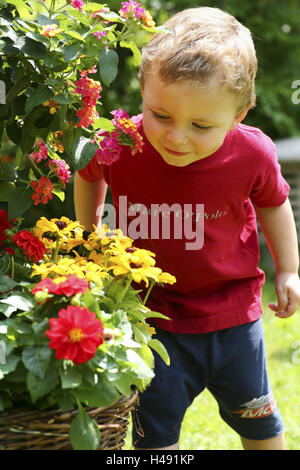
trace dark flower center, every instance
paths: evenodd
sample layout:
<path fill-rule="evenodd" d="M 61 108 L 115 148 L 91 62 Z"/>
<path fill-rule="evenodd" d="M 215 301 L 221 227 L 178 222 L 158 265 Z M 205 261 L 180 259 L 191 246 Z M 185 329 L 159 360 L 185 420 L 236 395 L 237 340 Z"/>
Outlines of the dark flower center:
<path fill-rule="evenodd" d="M 56 221 L 55 223 L 60 230 L 64 229 L 66 226 L 67 228 L 67 226 L 66 222 L 60 221 Z"/>

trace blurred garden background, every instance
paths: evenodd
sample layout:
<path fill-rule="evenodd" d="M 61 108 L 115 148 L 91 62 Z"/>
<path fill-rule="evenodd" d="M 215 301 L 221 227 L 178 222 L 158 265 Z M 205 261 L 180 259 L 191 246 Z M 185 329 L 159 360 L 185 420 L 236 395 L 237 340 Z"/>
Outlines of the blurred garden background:
<path fill-rule="evenodd" d="M 243 2 L 239 0 L 198 1 L 192 0 L 144 0 L 141 5 L 149 10 L 156 24 L 160 25 L 172 15 L 183 9 L 199 6 L 207 6 L 218 7 L 232 14 L 252 31 L 257 52 L 259 68 L 257 78 L 257 103 L 255 108 L 249 112 L 243 123 L 259 127 L 274 140 L 300 136 L 300 0 L 254 0 Z M 275 397 L 281 410 L 286 425 L 288 449 L 300 450 L 300 378 L 300 318 L 298 313 L 288 320 L 276 319 L 266 305 L 275 300 L 274 283 L 274 271 L 270 265 L 263 266 L 265 246 L 262 246 L 262 267 L 266 269 L 267 281 L 264 291 L 264 321 L 266 333 L 270 375 Z M 182 431 L 180 444 L 182 449 L 241 449 L 238 437 L 219 419 L 216 405 L 206 391 L 187 412 Z M 101 117 L 111 118 L 110 111 L 121 107 L 131 115 L 142 112 L 140 89 L 136 67 L 131 51 L 121 47 L 118 51 L 119 58 L 118 75 L 114 82 L 108 87 L 103 83 L 102 103 L 98 110 Z M 71 220 L 75 217 L 73 205 L 73 185 L 72 180 L 66 187 L 66 196 L 63 202 L 55 198 L 45 206 L 33 207 L 27 217 L 26 225 L 31 225 L 39 216 L 53 217 L 68 216 Z M 16 146 L 13 135 L 4 134 L 1 141 L 0 158 L 4 161 L 13 161 L 16 153 Z M 150 35 L 145 31 L 139 31 L 135 40 L 140 49 L 147 41 Z M 111 10 L 118 11 L 122 5 L 120 0 L 110 0 L 106 3 Z M 6 202 L 0 200 L 0 208 L 6 209 Z M 129 436 L 125 449 L 131 449 Z M 94 3 L 104 4 L 95 0 Z M 95 76 L 95 80 L 101 79 Z"/>

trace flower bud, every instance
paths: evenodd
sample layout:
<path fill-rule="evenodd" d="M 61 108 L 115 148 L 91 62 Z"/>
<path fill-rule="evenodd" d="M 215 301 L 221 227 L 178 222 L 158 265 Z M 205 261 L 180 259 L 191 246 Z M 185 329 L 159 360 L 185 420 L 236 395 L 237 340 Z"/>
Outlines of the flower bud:
<path fill-rule="evenodd" d="M 39 305 L 42 305 L 46 303 L 50 297 L 49 292 L 45 290 L 43 290 L 36 292 L 34 295 L 36 300 Z"/>
<path fill-rule="evenodd" d="M 70 303 L 72 304 L 70 305 L 77 306 L 81 306 L 81 295 L 82 294 L 79 293 L 75 294 L 72 298 Z"/>

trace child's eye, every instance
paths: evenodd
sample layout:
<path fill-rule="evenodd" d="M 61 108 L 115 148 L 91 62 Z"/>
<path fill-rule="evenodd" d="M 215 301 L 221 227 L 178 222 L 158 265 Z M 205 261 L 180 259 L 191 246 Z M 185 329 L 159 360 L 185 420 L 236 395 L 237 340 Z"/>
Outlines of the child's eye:
<path fill-rule="evenodd" d="M 202 126 L 195 123 L 193 123 L 193 125 L 196 129 L 203 130 L 207 130 L 211 128 L 211 126 Z"/>
<path fill-rule="evenodd" d="M 163 120 L 168 119 L 168 116 L 162 115 L 159 114 L 153 111 L 152 112 L 152 113 L 154 116 L 155 117 L 158 119 L 162 119 Z"/>

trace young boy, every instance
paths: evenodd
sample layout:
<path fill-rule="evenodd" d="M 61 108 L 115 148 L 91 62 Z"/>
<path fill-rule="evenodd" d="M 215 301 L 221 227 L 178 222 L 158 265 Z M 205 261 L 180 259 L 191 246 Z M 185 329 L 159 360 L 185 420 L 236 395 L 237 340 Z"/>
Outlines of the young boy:
<path fill-rule="evenodd" d="M 169 351 L 171 366 L 166 366 L 157 356 L 155 364 L 155 377 L 140 399 L 139 417 L 144 433 L 144 438 L 134 432 L 133 441 L 139 449 L 177 449 L 181 423 L 187 408 L 204 388 L 208 388 L 218 402 L 221 417 L 240 435 L 244 449 L 285 449 L 283 423 L 273 397 L 267 374 L 262 323 L 261 292 L 265 274 L 258 268 L 259 254 L 256 212 L 276 265 L 276 291 L 278 303 L 269 305 L 278 317 L 287 318 L 297 310 L 300 302 L 300 283 L 298 275 L 298 249 L 295 225 L 288 197 L 289 187 L 281 175 L 274 143 L 258 129 L 240 123 L 255 103 L 256 56 L 250 32 L 230 15 L 216 8 L 199 7 L 178 13 L 165 23 L 171 32 L 154 35 L 143 51 L 140 75 L 143 100 L 143 114 L 135 118 L 137 126 L 144 139 L 143 154 L 132 157 L 128 148 L 123 147 L 121 158 L 110 166 L 99 165 L 95 159 L 75 176 L 75 202 L 77 217 L 88 229 L 102 221 L 96 209 L 104 200 L 108 183 L 119 220 L 124 216 L 120 197 L 127 197 L 129 223 L 139 212 L 144 223 L 134 245 L 155 251 L 158 266 L 175 276 L 178 281 L 173 285 L 154 287 L 147 302 L 149 307 L 168 316 L 171 320 L 157 319 L 154 323 L 158 336 Z M 181 237 L 177 236 L 178 219 L 185 227 L 190 220 L 200 231 L 204 220 L 204 241 L 196 246 L 186 244 L 191 236 L 191 225 Z M 175 230 L 156 236 L 149 235 L 149 224 L 163 223 L 166 217 L 173 221 Z"/>

